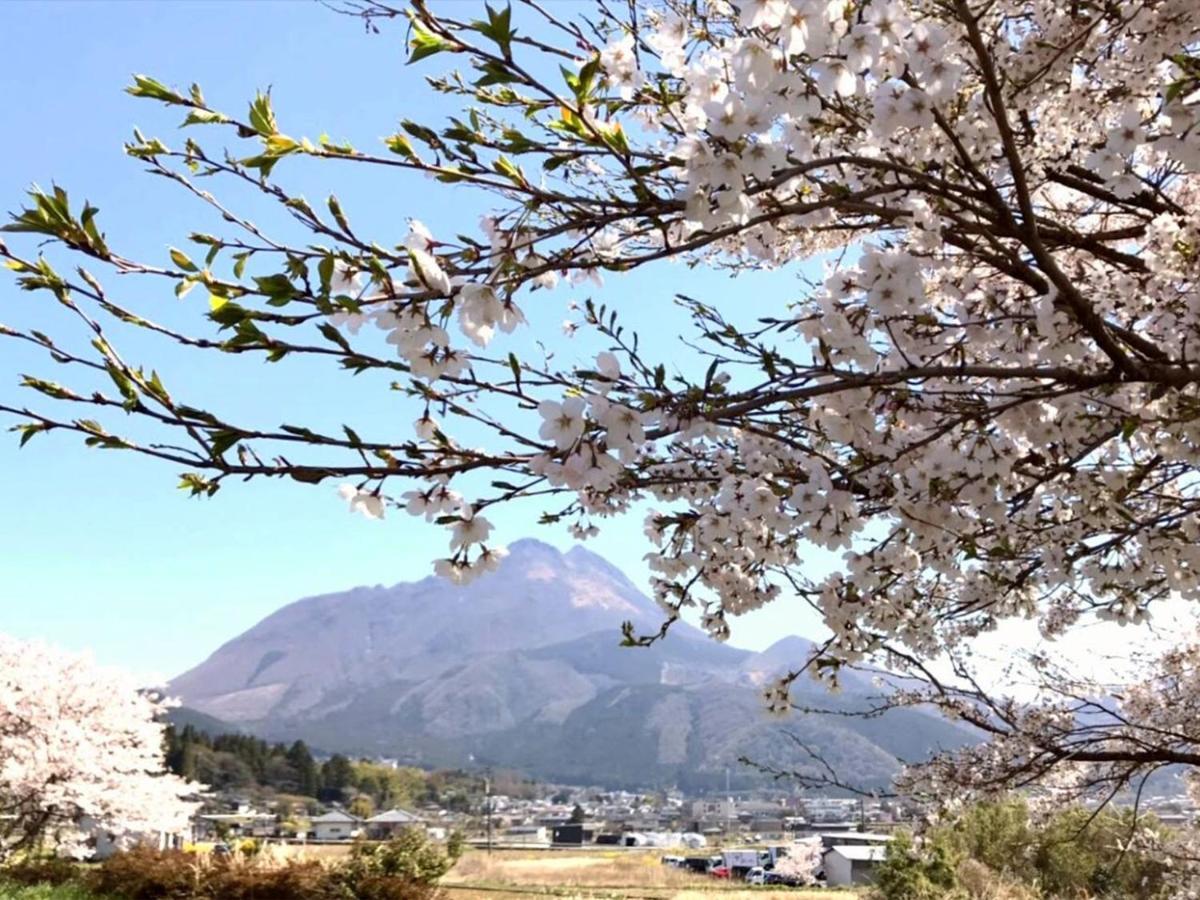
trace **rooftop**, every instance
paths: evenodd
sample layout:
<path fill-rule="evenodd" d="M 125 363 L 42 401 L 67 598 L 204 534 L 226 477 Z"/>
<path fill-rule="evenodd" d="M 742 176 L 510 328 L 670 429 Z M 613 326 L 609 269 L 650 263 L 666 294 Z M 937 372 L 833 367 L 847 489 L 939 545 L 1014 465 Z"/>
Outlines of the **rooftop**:
<path fill-rule="evenodd" d="M 852 861 L 882 861 L 886 855 L 886 848 L 878 845 L 836 845 L 829 850 L 830 853 L 836 853 L 845 858 Z"/>
<path fill-rule="evenodd" d="M 334 809 L 322 815 L 314 817 L 309 821 L 313 824 L 330 823 L 344 823 L 348 822 L 357 823 L 362 821 L 358 817 L 354 816 L 343 810 Z"/>
<path fill-rule="evenodd" d="M 400 809 L 392 809 L 375 815 L 366 821 L 371 824 L 420 824 L 423 820 L 413 813 Z"/>

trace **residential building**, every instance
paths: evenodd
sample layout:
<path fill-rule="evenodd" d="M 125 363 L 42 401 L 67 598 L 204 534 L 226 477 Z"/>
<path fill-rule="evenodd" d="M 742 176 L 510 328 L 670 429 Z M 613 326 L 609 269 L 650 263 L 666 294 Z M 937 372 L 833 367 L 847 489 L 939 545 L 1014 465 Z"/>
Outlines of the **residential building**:
<path fill-rule="evenodd" d="M 383 840 L 390 839 L 400 832 L 410 828 L 418 828 L 424 830 L 426 823 L 422 818 L 411 812 L 395 808 L 370 817 L 365 823 L 367 835 L 372 839 Z"/>
<path fill-rule="evenodd" d="M 341 809 L 334 809 L 322 815 L 310 819 L 314 839 L 320 841 L 346 841 L 355 839 L 363 833 L 363 820 Z"/>

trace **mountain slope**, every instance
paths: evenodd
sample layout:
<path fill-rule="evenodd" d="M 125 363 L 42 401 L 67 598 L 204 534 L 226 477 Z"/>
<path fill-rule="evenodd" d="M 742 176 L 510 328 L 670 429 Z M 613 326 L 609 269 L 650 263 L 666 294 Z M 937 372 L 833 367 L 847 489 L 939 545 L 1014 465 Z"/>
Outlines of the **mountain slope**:
<path fill-rule="evenodd" d="M 667 637 L 648 648 L 619 647 L 619 625 L 629 619 L 642 632 L 657 630 L 662 614 L 617 568 L 579 546 L 564 554 L 538 541 L 517 541 L 499 570 L 464 588 L 436 579 L 307 598 L 275 612 L 171 684 L 189 708 L 275 740 L 301 738 L 328 752 L 379 754 L 428 765 L 494 764 L 522 769 L 545 779 L 634 786 L 673 783 L 696 789 L 724 784 L 727 768 L 741 773 L 740 756 L 787 766 L 804 762 L 788 730 L 866 784 L 886 783 L 900 759 L 918 758 L 937 746 L 957 746 L 972 738 L 963 730 L 919 711 L 904 711 L 873 720 L 810 716 L 779 722 L 764 715 L 759 697 L 763 682 L 804 661 L 813 644 L 792 636 L 757 654 L 715 643 L 689 624 L 676 623 Z M 842 694 L 821 699 L 841 709 L 867 705 L 868 682 L 850 678 Z"/>
<path fill-rule="evenodd" d="M 217 650 L 208 660 L 172 681 L 172 689 L 198 710 L 226 720 L 247 722 L 280 716 L 309 715 L 323 710 L 348 688 L 366 688 L 391 681 L 428 679 L 482 655 L 549 645 L 603 629 L 616 629 L 621 621 L 630 620 L 643 629 L 656 628 L 661 618 L 656 607 L 611 565 L 580 547 L 564 555 L 539 541 L 516 541 L 502 568 L 465 588 L 434 577 L 390 587 L 361 587 L 342 593 L 308 598 L 286 606 Z"/>

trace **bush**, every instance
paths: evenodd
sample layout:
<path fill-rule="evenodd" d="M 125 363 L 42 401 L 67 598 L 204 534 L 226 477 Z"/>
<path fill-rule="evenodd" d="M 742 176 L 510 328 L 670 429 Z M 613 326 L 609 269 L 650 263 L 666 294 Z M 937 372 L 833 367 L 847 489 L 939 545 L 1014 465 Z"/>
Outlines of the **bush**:
<path fill-rule="evenodd" d="M 107 900 L 89 891 L 84 885 L 78 883 L 21 885 L 0 878 L 0 897 L 4 900 Z M 109 900 L 118 900 L 118 898 L 109 898 Z"/>
<path fill-rule="evenodd" d="M 160 850 L 147 847 L 136 847 L 127 851 L 117 853 L 105 860 L 89 874 L 89 885 L 99 893 L 119 895 L 127 900 L 190 900 L 204 896 L 204 874 L 197 858 L 192 854 L 176 850 Z"/>
<path fill-rule="evenodd" d="M 346 900 L 346 896 L 327 868 L 315 861 L 304 862 L 290 861 L 280 867 L 271 868 L 254 865 L 237 865 L 225 863 L 214 866 L 204 881 L 204 897 L 216 900 Z"/>
<path fill-rule="evenodd" d="M 462 843 L 447 844 L 446 851 L 430 841 L 422 830 L 411 828 L 402 831 L 386 843 L 358 843 L 354 845 L 343 873 L 350 878 L 373 876 L 393 877 L 418 883 L 433 883 L 447 873 L 461 853 Z"/>
<path fill-rule="evenodd" d="M 418 829 L 406 829 L 384 844 L 359 843 L 353 847 L 349 858 L 336 874 L 354 900 L 417 900 L 434 895 L 436 882 L 449 871 L 462 851 L 462 841 L 450 842 L 445 850 L 430 842 L 424 832 Z"/>
<path fill-rule="evenodd" d="M 49 885 L 56 886 L 74 882 L 79 874 L 79 868 L 73 863 L 64 859 L 53 857 L 29 857 L 7 864 L 0 872 L 0 878 L 11 884 L 28 885 Z"/>
<path fill-rule="evenodd" d="M 318 862 L 289 861 L 280 865 L 265 864 L 256 850 L 238 857 L 201 858 L 189 852 L 141 847 L 115 854 L 87 873 L 65 861 L 30 860 L 0 871 L 0 898 L 7 897 L 6 884 L 47 886 L 61 885 L 83 898 L 87 891 L 127 900 L 430 900 L 437 895 L 436 883 L 457 860 L 462 842 L 452 845 L 447 852 L 430 843 L 421 831 L 405 831 L 386 844 L 358 844 L 344 862 L 325 865 Z"/>
<path fill-rule="evenodd" d="M 1043 821 L 1034 821 L 1024 800 L 1018 798 L 972 806 L 952 820 L 926 831 L 918 847 L 910 835 L 900 835 L 889 846 L 886 858 L 876 870 L 874 896 L 880 900 L 985 900 L 993 898 L 1100 898 L 1115 900 L 1153 900 L 1165 896 L 1165 864 L 1150 855 L 1124 849 L 1134 824 L 1131 811 L 1106 809 L 1098 813 L 1078 807 L 1061 810 Z M 1153 822 L 1141 826 L 1155 828 Z"/>
<path fill-rule="evenodd" d="M 1033 889 L 1005 878 L 983 863 L 973 859 L 969 859 L 962 862 L 956 871 L 956 875 L 962 897 L 972 900 L 1039 900 L 1041 894 Z"/>
<path fill-rule="evenodd" d="M 957 886 L 956 869 L 962 860 L 961 855 L 950 846 L 941 835 L 930 834 L 918 849 L 910 833 L 901 830 L 888 845 L 884 861 L 875 869 L 873 894 L 880 900 L 949 900 Z"/>

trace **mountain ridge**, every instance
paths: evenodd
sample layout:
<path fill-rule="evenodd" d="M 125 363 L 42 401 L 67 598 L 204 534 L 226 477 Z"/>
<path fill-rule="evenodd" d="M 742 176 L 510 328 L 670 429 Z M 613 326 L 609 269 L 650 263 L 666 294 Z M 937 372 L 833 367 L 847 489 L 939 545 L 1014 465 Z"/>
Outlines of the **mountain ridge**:
<path fill-rule="evenodd" d="M 463 765 L 469 759 L 528 771 L 538 777 L 628 786 L 675 783 L 698 787 L 720 783 L 742 755 L 794 765 L 795 743 L 761 708 L 761 686 L 769 677 L 803 662 L 814 643 L 800 636 L 785 636 L 760 653 L 716 643 L 692 625 L 677 621 L 666 637 L 647 648 L 620 647 L 620 624 L 627 619 L 644 632 L 658 630 L 663 614 L 618 568 L 580 545 L 566 552 L 527 538 L 514 543 L 498 570 L 465 587 L 437 578 L 307 597 L 280 608 L 171 682 L 171 689 L 191 710 L 274 740 L 302 738 L 322 750 L 394 757 L 422 765 Z M 795 716 L 787 727 L 802 729 L 806 743 L 845 763 L 872 785 L 885 783 L 904 758 L 937 742 L 967 743 L 968 735 L 932 716 L 915 711 L 879 726 L 841 717 Z M 865 682 L 849 681 L 850 696 L 839 695 L 831 704 L 864 703 Z M 898 742 L 892 726 L 901 724 L 915 736 Z"/>

